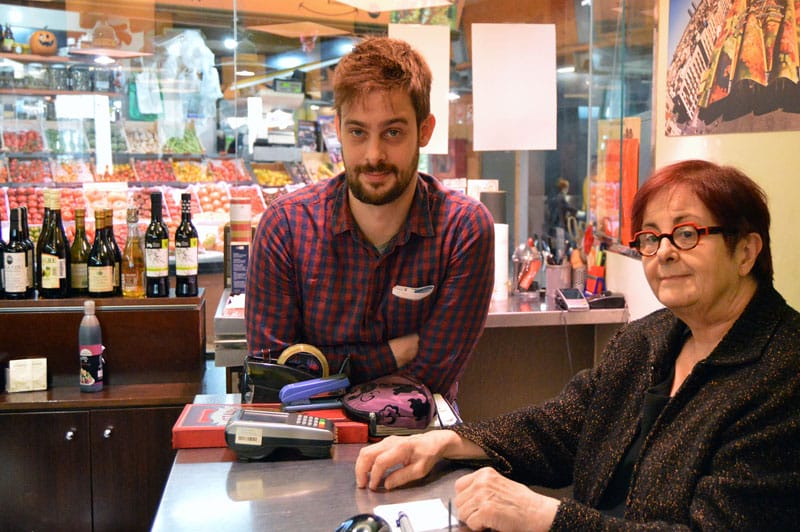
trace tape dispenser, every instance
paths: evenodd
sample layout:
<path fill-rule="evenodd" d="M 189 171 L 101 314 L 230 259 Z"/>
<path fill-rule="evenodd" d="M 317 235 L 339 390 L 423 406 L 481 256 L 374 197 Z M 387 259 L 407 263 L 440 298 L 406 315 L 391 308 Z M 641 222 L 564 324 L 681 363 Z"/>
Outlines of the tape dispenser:
<path fill-rule="evenodd" d="M 311 344 L 298 343 L 290 346 L 283 350 L 276 360 L 268 356 L 263 358 L 250 355 L 244 360 L 242 378 L 240 385 L 242 403 L 275 403 L 280 402 L 280 390 L 287 385 L 318 378 L 327 378 L 329 374 L 329 366 L 327 360 L 320 350 Z"/>

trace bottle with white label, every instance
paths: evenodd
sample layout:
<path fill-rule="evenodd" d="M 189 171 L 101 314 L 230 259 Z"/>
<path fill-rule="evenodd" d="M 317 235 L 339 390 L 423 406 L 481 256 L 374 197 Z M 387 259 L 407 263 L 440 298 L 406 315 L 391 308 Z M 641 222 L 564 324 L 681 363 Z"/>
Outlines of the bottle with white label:
<path fill-rule="evenodd" d="M 21 208 L 13 208 L 10 212 L 10 227 L 9 240 L 5 247 L 3 255 L 4 267 L 5 295 L 6 299 L 25 299 L 33 297 L 28 288 L 28 248 L 24 236 Z"/>
<path fill-rule="evenodd" d="M 104 378 L 104 364 L 102 338 L 100 323 L 95 313 L 95 302 L 91 300 L 84 300 L 84 314 L 79 327 L 80 386 L 81 392 L 96 392 L 103 390 Z"/>
<path fill-rule="evenodd" d="M 169 235 L 167 227 L 162 218 L 162 197 L 160 192 L 151 193 L 151 221 L 145 233 L 145 261 L 146 297 L 167 297 L 169 293 Z"/>
<path fill-rule="evenodd" d="M 175 295 L 180 297 L 198 296 L 198 233 L 191 219 L 191 195 L 185 192 L 181 197 L 181 221 L 175 233 L 176 290 Z"/>

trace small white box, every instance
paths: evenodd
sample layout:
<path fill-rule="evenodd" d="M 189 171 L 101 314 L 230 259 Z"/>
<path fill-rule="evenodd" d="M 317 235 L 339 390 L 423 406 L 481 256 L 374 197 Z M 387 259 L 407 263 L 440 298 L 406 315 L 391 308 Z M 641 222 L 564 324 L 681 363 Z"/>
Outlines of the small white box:
<path fill-rule="evenodd" d="M 8 362 L 9 367 L 5 369 L 6 375 L 6 391 L 10 393 L 17 392 L 35 391 L 47 389 L 47 358 L 33 358 L 15 359 Z"/>

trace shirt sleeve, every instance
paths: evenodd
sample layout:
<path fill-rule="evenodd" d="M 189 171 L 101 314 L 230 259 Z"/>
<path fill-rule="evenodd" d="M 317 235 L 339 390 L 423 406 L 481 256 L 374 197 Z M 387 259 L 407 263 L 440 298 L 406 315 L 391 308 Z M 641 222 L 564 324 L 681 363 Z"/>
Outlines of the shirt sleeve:
<path fill-rule="evenodd" d="M 419 331 L 419 351 L 414 360 L 402 369 L 422 381 L 435 393 L 442 393 L 445 397 L 454 398 L 457 383 L 481 335 L 488 313 L 494 281 L 494 228 L 491 216 L 483 204 L 469 204 L 467 214 L 461 217 L 459 222 L 450 226 L 456 242 L 448 260 L 447 274 L 439 289 L 437 304 L 428 320 Z"/>
<path fill-rule="evenodd" d="M 276 358 L 282 350 L 295 342 L 301 328 L 299 304 L 296 298 L 294 262 L 289 252 L 291 236 L 283 212 L 273 206 L 269 206 L 261 216 L 251 247 L 246 284 L 245 314 L 246 334 L 249 354 L 265 356 L 271 353 Z"/>

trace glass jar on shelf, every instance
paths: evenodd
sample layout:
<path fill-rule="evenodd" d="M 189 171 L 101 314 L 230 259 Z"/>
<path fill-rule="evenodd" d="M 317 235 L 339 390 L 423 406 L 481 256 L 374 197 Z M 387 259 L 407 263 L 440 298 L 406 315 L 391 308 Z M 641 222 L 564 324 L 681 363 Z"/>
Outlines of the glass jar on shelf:
<path fill-rule="evenodd" d="M 94 91 L 99 92 L 113 92 L 113 81 L 114 73 L 112 69 L 104 66 L 96 66 L 93 70 L 93 83 Z"/>
<path fill-rule="evenodd" d="M 50 65 L 49 75 L 50 87 L 51 90 L 60 91 L 69 90 L 69 76 L 66 65 L 58 63 Z"/>
<path fill-rule="evenodd" d="M 9 65 L 0 65 L 0 88 L 14 88 L 14 70 L 13 66 Z"/>
<path fill-rule="evenodd" d="M 41 63 L 32 62 L 27 64 L 25 70 L 25 87 L 31 89 L 47 89 L 49 85 L 49 69 Z"/>
<path fill-rule="evenodd" d="M 91 65 L 85 64 L 73 64 L 69 69 L 70 84 L 73 91 L 89 92 L 92 91 L 92 72 Z"/>

